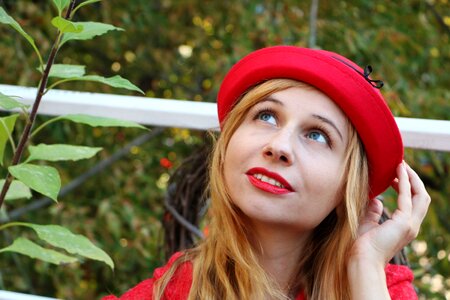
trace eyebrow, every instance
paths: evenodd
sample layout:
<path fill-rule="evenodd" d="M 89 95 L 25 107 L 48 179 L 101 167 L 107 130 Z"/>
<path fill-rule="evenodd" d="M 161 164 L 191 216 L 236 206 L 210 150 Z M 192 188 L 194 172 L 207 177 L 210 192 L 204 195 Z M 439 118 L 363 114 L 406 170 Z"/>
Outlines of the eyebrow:
<path fill-rule="evenodd" d="M 284 106 L 284 103 L 277 99 L 269 96 L 270 97 L 265 98 L 259 102 L 257 104 L 265 102 L 272 102 L 279 105 Z"/>
<path fill-rule="evenodd" d="M 329 119 L 325 117 L 315 114 L 311 115 L 315 118 L 320 120 L 328 124 L 334 128 L 338 134 L 341 140 L 343 140 L 343 137 L 337 126 Z"/>

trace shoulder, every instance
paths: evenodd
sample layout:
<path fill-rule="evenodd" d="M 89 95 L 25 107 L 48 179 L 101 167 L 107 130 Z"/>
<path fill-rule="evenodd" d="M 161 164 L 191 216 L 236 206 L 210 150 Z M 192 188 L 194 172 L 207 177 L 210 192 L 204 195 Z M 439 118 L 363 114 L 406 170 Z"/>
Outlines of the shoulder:
<path fill-rule="evenodd" d="M 390 295 L 393 300 L 414 299 L 418 299 L 417 294 L 412 283 L 414 276 L 412 271 L 408 266 L 400 265 L 388 264 L 385 269 L 386 277 L 386 281 Z"/>
<path fill-rule="evenodd" d="M 154 282 L 162 277 L 167 272 L 177 259 L 182 259 L 183 253 L 177 251 L 169 260 L 165 266 L 155 269 L 152 277 L 141 282 L 129 290 L 119 298 L 113 295 L 102 298 L 102 300 L 134 300 L 138 299 L 143 300 L 152 300 L 153 286 Z M 188 261 L 181 262 L 168 284 L 165 290 L 165 296 L 169 299 L 180 299 L 187 298 L 192 282 L 192 264 Z"/>
<path fill-rule="evenodd" d="M 177 260 L 182 260 L 177 262 L 178 265 L 168 284 L 164 291 L 164 296 L 168 299 L 187 299 L 192 283 L 192 278 L 193 266 L 191 262 L 185 259 L 183 253 L 177 251 L 171 258 L 166 266 L 162 268 L 155 270 L 154 275 L 154 279 L 156 280 L 162 277 L 170 268 Z"/>

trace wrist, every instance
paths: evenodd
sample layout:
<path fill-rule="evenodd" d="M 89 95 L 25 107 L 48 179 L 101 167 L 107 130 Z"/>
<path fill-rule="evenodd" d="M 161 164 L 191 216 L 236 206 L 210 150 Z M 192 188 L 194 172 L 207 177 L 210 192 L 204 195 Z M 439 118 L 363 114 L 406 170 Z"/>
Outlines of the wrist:
<path fill-rule="evenodd" d="M 371 258 L 371 257 L 364 256 L 358 255 L 360 256 L 351 256 L 348 261 L 347 264 L 347 270 L 350 274 L 356 272 L 362 272 L 367 271 L 380 273 L 384 275 L 384 269 L 386 265 L 384 261 Z"/>
<path fill-rule="evenodd" d="M 357 257 L 352 257 L 348 260 L 347 267 L 347 273 L 352 299 L 390 299 L 386 281 L 385 266 L 384 262 L 377 260 L 368 259 L 367 257 L 359 256 Z"/>
<path fill-rule="evenodd" d="M 375 266 L 382 266 L 384 270 L 384 268 L 387 264 L 391 258 L 388 258 L 384 252 L 380 251 L 375 247 L 371 245 L 363 244 L 354 244 L 349 253 L 348 260 L 349 264 L 351 262 L 356 264 L 365 264 Z"/>

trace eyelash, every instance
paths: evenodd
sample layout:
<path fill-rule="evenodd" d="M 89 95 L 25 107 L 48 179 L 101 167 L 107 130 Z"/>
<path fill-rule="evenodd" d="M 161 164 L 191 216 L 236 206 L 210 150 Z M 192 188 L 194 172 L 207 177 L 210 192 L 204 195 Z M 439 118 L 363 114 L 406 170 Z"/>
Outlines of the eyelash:
<path fill-rule="evenodd" d="M 324 135 L 326 141 L 328 146 L 331 148 L 334 146 L 330 137 L 330 134 L 327 128 L 321 125 L 316 125 L 310 128 L 309 128 L 308 132 L 314 131 L 318 131 L 322 134 Z M 261 115 L 267 113 L 267 114 L 271 114 L 276 120 L 278 120 L 276 112 L 271 108 L 261 108 L 254 114 L 253 119 L 254 120 L 258 120 Z"/>
<path fill-rule="evenodd" d="M 253 120 L 257 120 L 261 115 L 265 113 L 270 114 L 277 120 L 276 112 L 273 109 L 269 108 L 260 108 L 254 115 Z"/>
<path fill-rule="evenodd" d="M 330 139 L 330 134 L 328 130 L 328 129 L 323 126 L 319 125 L 317 125 L 309 129 L 309 132 L 314 131 L 318 131 L 322 134 L 324 135 L 326 141 L 328 146 L 331 148 L 333 148 L 333 144 L 331 138 Z"/>

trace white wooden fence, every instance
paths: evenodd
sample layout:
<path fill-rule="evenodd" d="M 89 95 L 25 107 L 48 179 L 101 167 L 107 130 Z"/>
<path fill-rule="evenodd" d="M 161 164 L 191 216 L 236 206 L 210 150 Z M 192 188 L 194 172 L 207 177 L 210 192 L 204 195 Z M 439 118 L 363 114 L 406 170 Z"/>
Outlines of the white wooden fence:
<path fill-rule="evenodd" d="M 136 96 L 127 96 L 60 90 L 52 90 L 44 97 L 39 110 L 40 114 L 57 116 L 68 114 L 84 114 L 128 120 L 147 125 L 196 129 L 201 130 L 218 130 L 216 104 L 181 100 L 174 100 L 142 97 Z M 439 120 L 408 118 L 395 118 L 400 129 L 404 142 L 405 147 L 445 151 L 450 151 L 450 120 Z M 6 95 L 20 97 L 22 103 L 31 105 L 34 101 L 37 91 L 33 88 L 0 84 L 0 92 Z M 51 298 L 37 296 L 4 291 L 0 291 L 0 300 L 56 300 Z"/>
<path fill-rule="evenodd" d="M 39 296 L 26 294 L 12 292 L 6 291 L 1 291 L 0 289 L 0 300 L 57 300 L 54 298 L 43 297 Z"/>

